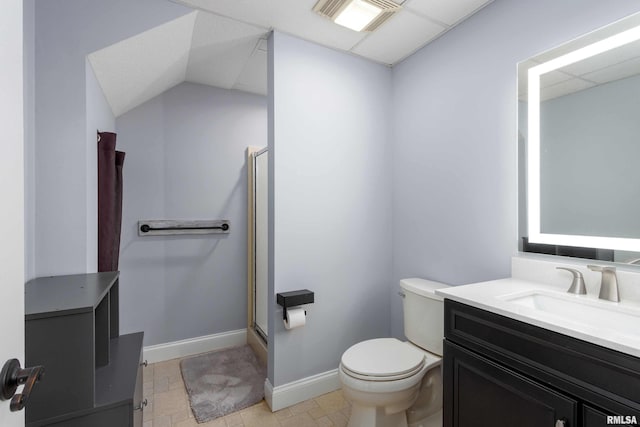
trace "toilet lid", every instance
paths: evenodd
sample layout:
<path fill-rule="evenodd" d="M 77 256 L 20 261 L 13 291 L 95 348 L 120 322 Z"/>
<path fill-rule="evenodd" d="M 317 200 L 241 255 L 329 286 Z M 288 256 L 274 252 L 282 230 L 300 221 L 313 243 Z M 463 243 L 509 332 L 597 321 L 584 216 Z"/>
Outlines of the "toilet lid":
<path fill-rule="evenodd" d="M 393 338 L 381 338 L 361 342 L 350 347 L 342 356 L 341 364 L 345 372 L 358 378 L 377 380 L 393 380 L 405 378 L 414 374 L 422 368 L 425 362 L 425 354 L 412 346 Z"/>

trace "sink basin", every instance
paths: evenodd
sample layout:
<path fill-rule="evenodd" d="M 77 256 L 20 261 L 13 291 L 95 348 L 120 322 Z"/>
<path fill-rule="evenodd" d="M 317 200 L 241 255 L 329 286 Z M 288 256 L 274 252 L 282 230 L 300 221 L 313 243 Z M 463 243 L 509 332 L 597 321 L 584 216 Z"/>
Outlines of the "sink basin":
<path fill-rule="evenodd" d="M 595 328 L 608 330 L 612 333 L 625 335 L 636 338 L 640 332 L 640 309 L 626 306 L 621 303 L 608 302 L 586 296 L 537 290 L 519 294 L 503 295 L 500 299 L 558 318 L 571 323 L 577 323 Z"/>

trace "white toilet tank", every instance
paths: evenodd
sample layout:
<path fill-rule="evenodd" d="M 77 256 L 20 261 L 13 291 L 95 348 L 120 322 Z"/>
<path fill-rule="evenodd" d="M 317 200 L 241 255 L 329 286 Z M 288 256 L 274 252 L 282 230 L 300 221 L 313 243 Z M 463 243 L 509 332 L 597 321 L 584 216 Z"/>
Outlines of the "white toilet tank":
<path fill-rule="evenodd" d="M 417 278 L 410 278 L 399 281 L 404 295 L 403 301 L 404 321 L 404 332 L 409 341 L 425 350 L 442 357 L 443 349 L 444 315 L 443 311 L 444 305 L 442 297 L 435 294 L 435 289 L 450 287 L 446 284 Z"/>

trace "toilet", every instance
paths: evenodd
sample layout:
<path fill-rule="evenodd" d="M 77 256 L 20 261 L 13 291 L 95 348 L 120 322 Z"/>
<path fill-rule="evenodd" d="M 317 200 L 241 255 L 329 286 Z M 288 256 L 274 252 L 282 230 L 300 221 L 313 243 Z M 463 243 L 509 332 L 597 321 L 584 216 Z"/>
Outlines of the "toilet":
<path fill-rule="evenodd" d="M 346 350 L 342 356 L 339 368 L 339 375 L 344 396 L 352 405 L 351 416 L 347 427 L 442 427 L 442 388 L 441 365 L 443 333 L 443 299 L 435 294 L 436 289 L 449 287 L 445 284 L 416 278 L 400 280 L 403 299 L 404 331 L 408 341 L 404 342 L 394 338 L 377 338 L 357 343 Z"/>

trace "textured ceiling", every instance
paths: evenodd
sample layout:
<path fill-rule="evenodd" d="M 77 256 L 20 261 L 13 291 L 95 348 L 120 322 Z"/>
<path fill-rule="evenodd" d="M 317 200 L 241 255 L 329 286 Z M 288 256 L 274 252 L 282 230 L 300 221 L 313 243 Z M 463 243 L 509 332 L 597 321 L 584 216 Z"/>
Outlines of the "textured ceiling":
<path fill-rule="evenodd" d="M 90 54 L 88 58 L 113 113 L 117 117 L 184 81 L 266 95 L 266 36 L 274 29 L 323 45 L 355 54 L 386 65 L 396 64 L 494 0 L 393 0 L 402 5 L 402 10 L 372 33 L 359 33 L 337 25 L 311 11 L 317 0 L 170 0 L 196 9 L 194 12 Z"/>

